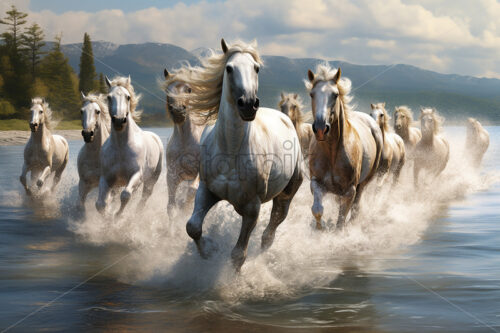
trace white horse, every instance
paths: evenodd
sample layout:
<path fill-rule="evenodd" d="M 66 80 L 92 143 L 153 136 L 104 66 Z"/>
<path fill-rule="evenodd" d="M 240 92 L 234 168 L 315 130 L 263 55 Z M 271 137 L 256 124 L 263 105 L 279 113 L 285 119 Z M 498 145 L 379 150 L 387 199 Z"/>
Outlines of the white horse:
<path fill-rule="evenodd" d="M 465 152 L 464 156 L 469 162 L 473 167 L 478 168 L 482 161 L 483 157 L 489 146 L 490 141 L 489 134 L 483 127 L 480 122 L 473 118 L 468 118 L 466 139 L 465 146 Z"/>
<path fill-rule="evenodd" d="M 98 95 L 92 94 L 85 96 L 82 91 L 83 104 L 81 110 L 82 129 L 82 135 L 85 143 L 82 147 L 78 156 L 77 163 L 79 178 L 79 201 L 80 209 L 85 210 L 85 200 L 89 192 L 94 188 L 98 186 L 101 172 L 100 169 L 100 157 L 101 147 L 110 135 L 111 119 L 109 115 L 107 104 L 106 95 L 102 94 Z"/>
<path fill-rule="evenodd" d="M 54 174 L 51 191 L 54 191 L 68 162 L 69 150 L 67 140 L 61 136 L 51 134 L 52 124 L 52 112 L 47 103 L 40 97 L 32 99 L 30 127 L 31 129 L 31 135 L 24 149 L 24 162 L 21 175 L 20 180 L 28 195 L 32 194 L 31 187 L 35 181 L 38 188 L 41 194 L 42 187 L 50 175 Z M 26 176 L 29 171 L 31 174 L 31 183 L 28 187 L 26 180 Z"/>
<path fill-rule="evenodd" d="M 402 169 L 405 163 L 405 145 L 403 139 L 397 134 L 390 129 L 389 122 L 390 118 L 385 108 L 385 103 L 378 103 L 376 104 L 371 104 L 371 110 L 372 108 L 371 116 L 377 123 L 381 129 L 384 143 L 378 171 L 381 177 L 379 185 L 383 184 L 389 174 L 393 174 L 393 184 L 395 184 L 398 180 Z"/>
<path fill-rule="evenodd" d="M 259 108 L 258 89 L 258 73 L 262 62 L 254 46 L 239 42 L 229 47 L 222 38 L 222 54 L 213 54 L 202 61 L 203 67 L 184 67 L 175 72 L 178 79 L 189 84 L 192 89 L 190 100 L 191 112 L 206 119 L 204 121 L 215 120 L 215 125 L 206 127 L 202 137 L 202 144 L 200 174 L 200 183 L 196 195 L 193 213 L 186 226 L 188 234 L 195 242 L 201 256 L 207 258 L 214 246 L 207 238 L 202 236 L 202 227 L 205 216 L 214 205 L 221 200 L 227 200 L 242 217 L 242 224 L 239 237 L 231 255 L 234 266 L 239 271 L 246 258 L 249 238 L 257 222 L 262 203 L 274 200 L 270 220 L 262 236 L 261 249 L 269 248 L 274 240 L 276 228 L 286 218 L 291 201 L 302 182 L 301 163 L 302 157 L 296 132 L 290 119 L 279 111 L 266 108 Z"/>
<path fill-rule="evenodd" d="M 413 158 L 414 151 L 417 144 L 420 140 L 422 136 L 422 134 L 419 128 L 413 126 L 413 114 L 410 108 L 406 106 L 396 106 L 393 116 L 394 120 L 394 127 L 395 131 L 403 140 L 405 144 L 406 154 L 409 159 Z"/>
<path fill-rule="evenodd" d="M 119 77 L 111 81 L 106 77 L 106 83 L 109 87 L 108 102 L 108 107 L 112 120 L 111 135 L 101 148 L 100 160 L 101 172 L 99 183 L 99 195 L 95 206 L 99 212 L 103 213 L 109 198 L 110 190 L 114 187 L 123 186 L 125 187 L 121 193 L 121 205 L 116 215 L 120 216 L 129 201 L 133 192 L 143 183 L 143 188 L 140 206 L 143 206 L 151 194 L 161 172 L 162 165 L 163 147 L 161 140 L 157 135 L 151 132 L 141 130 L 136 123 L 140 115 L 136 109 L 139 98 L 134 91 L 130 78 Z"/>
<path fill-rule="evenodd" d="M 422 137 L 416 146 L 414 168 L 414 182 L 415 186 L 418 186 L 419 174 L 421 170 L 425 170 L 433 178 L 437 177 L 445 168 L 449 159 L 449 144 L 447 140 L 440 135 L 441 125 L 443 120 L 433 108 L 422 108 L 420 114 Z"/>
<path fill-rule="evenodd" d="M 174 131 L 168 142 L 166 151 L 167 171 L 167 178 L 168 194 L 169 198 L 167 211 L 171 220 L 174 218 L 174 212 L 177 207 L 177 193 L 179 185 L 184 181 L 188 183 L 188 191 L 187 196 L 181 203 L 180 208 L 184 209 L 188 203 L 193 201 L 199 182 L 199 167 L 200 145 L 201 136 L 205 125 L 201 125 L 192 119 L 188 111 L 189 96 L 192 90 L 188 85 L 182 82 L 176 81 L 175 76 L 171 74 L 165 69 L 164 72 L 165 81 L 163 87 L 167 94 L 166 103 L 167 112 L 171 117 L 174 123 Z M 172 97 L 174 96 L 187 95 L 183 97 Z"/>

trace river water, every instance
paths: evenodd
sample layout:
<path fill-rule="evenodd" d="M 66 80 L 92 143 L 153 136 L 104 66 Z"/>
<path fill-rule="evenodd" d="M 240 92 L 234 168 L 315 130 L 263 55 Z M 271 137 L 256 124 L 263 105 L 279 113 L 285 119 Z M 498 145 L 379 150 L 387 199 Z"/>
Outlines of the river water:
<path fill-rule="evenodd" d="M 463 159 L 465 128 L 449 127 L 444 130 L 451 143 L 451 161 L 440 178 L 415 191 L 408 173 L 404 173 L 400 185 L 391 191 L 378 192 L 369 188 L 363 198 L 360 216 L 342 232 L 316 231 L 310 209 L 312 202 L 308 181 L 304 182 L 292 204 L 287 220 L 279 227 L 274 245 L 265 253 L 260 253 L 260 237 L 269 217 L 271 204 L 264 205 L 256 228 L 250 240 L 248 258 L 239 275 L 233 271 L 229 258 L 240 228 L 239 216 L 225 203 L 218 204 L 208 215 L 203 231 L 218 244 L 219 251 L 209 260 L 201 260 L 184 227 L 190 213 L 181 214 L 175 221 L 169 221 L 166 211 L 167 197 L 164 171 L 147 206 L 136 208 L 137 200 L 131 202 L 123 218 L 116 220 L 103 218 L 94 211 L 95 191 L 89 196 L 86 219 L 76 217 L 77 186 L 76 157 L 83 141 L 70 141 L 70 161 L 54 198 L 43 202 L 31 202 L 25 198 L 18 179 L 22 163 L 22 146 L 0 146 L 0 320 L 0 329 L 15 332 L 54 331 L 164 331 L 181 332 L 210 331 L 245 332 L 249 331 L 340 332 L 500 332 L 500 143 L 500 127 L 486 127 L 491 136 L 491 143 L 480 172 L 469 169 Z M 333 197 L 327 197 L 325 204 L 326 224 L 335 221 L 337 205 Z M 166 144 L 170 129 L 154 129 Z"/>

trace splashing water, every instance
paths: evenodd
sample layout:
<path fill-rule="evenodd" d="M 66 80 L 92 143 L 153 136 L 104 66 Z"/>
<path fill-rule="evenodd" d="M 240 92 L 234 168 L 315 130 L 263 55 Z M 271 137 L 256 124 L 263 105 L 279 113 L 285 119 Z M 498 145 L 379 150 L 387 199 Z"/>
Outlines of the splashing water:
<path fill-rule="evenodd" d="M 451 156 L 447 167 L 441 176 L 430 184 L 414 189 L 411 169 L 408 165 L 400 179 L 400 183 L 392 189 L 385 188 L 377 192 L 373 181 L 363 195 L 360 215 L 342 232 L 314 230 L 311 212 L 312 196 L 306 179 L 293 201 L 287 219 L 279 226 L 274 244 L 267 252 L 261 253 L 260 238 L 269 218 L 272 203 L 264 204 L 256 227 L 249 242 L 248 257 L 240 274 L 235 274 L 229 259 L 240 230 L 240 217 L 229 204 L 222 202 L 212 209 L 205 220 L 203 233 L 218 244 L 218 251 L 209 261 L 200 258 L 192 241 L 185 231 L 185 224 L 191 212 L 184 212 L 174 221 L 169 221 L 166 211 L 166 177 L 162 175 L 146 207 L 136 210 L 138 194 L 121 219 L 103 218 L 94 209 L 95 193 L 89 196 L 87 203 L 87 214 L 84 220 L 69 218 L 69 228 L 85 241 L 96 245 L 119 244 L 127 247 L 128 256 L 113 269 L 117 279 L 126 283 L 171 288 L 187 294 L 198 293 L 211 293 L 230 303 L 273 297 L 284 298 L 293 297 L 305 289 L 325 287 L 342 272 L 345 266 L 354 266 L 366 271 L 379 269 L 378 265 L 388 265 L 384 258 L 396 251 L 403 252 L 411 245 L 418 242 L 432 221 L 446 213 L 448 204 L 470 193 L 485 190 L 500 179 L 500 173 L 482 174 L 468 167 L 464 160 L 459 134 L 448 135 L 451 145 Z M 70 168 L 65 177 L 65 187 L 59 190 L 67 198 L 61 208 L 62 214 L 70 213 L 72 205 L 76 200 L 76 192 L 70 186 L 78 181 L 75 169 Z M 329 226 L 336 220 L 338 208 L 335 198 L 331 195 L 324 198 L 325 211 L 324 218 Z M 115 201 L 110 210 L 116 211 L 119 202 Z"/>

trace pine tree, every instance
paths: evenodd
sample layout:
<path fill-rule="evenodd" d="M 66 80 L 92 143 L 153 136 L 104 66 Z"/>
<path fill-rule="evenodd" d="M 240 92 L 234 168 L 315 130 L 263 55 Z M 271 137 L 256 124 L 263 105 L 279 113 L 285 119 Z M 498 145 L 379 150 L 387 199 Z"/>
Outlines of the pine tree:
<path fill-rule="evenodd" d="M 26 52 L 31 63 L 31 70 L 32 80 L 34 81 L 36 77 L 36 68 L 40 61 L 40 55 L 47 53 L 41 50 L 45 44 L 43 41 L 45 37 L 42 30 L 38 24 L 34 23 L 30 27 L 26 28 L 21 42 Z"/>
<path fill-rule="evenodd" d="M 96 75 L 93 56 L 92 46 L 89 35 L 85 32 L 82 51 L 80 59 L 79 87 L 79 90 L 86 94 L 95 88 L 95 81 Z"/>
<path fill-rule="evenodd" d="M 51 105 L 52 109 L 61 114 L 66 119 L 76 119 L 80 116 L 77 111 L 79 107 L 79 96 L 76 76 L 68 63 L 68 59 L 64 55 L 61 50 L 61 37 L 57 36 L 53 49 L 43 59 L 40 65 L 40 76 L 47 91 L 47 98 Z"/>
<path fill-rule="evenodd" d="M 3 79 L 3 85 L 1 93 L 2 97 L 8 100 L 18 111 L 18 116 L 23 117 L 24 109 L 29 106 L 30 99 L 29 92 L 30 92 L 31 80 L 28 68 L 29 68 L 26 56 L 21 50 L 21 41 L 23 37 L 21 30 L 26 21 L 27 14 L 19 11 L 13 5 L 10 10 L 6 12 L 6 16 L 0 20 L 0 24 L 6 26 L 6 30 L 0 35 L 3 43 L 0 43 L 0 74 Z"/>
<path fill-rule="evenodd" d="M 0 20 L 0 24 L 8 25 L 7 29 L 8 30 L 1 34 L 1 36 L 11 52 L 13 52 L 16 56 L 19 52 L 20 48 L 20 44 L 22 36 L 21 31 L 21 26 L 27 22 L 25 17 L 29 14 L 18 11 L 16 7 L 12 5 L 10 10 L 6 12 L 7 16 Z"/>
<path fill-rule="evenodd" d="M 99 93 L 100 93 L 104 94 L 108 92 L 107 85 L 106 85 L 103 73 L 101 72 L 99 75 L 98 89 Z"/>

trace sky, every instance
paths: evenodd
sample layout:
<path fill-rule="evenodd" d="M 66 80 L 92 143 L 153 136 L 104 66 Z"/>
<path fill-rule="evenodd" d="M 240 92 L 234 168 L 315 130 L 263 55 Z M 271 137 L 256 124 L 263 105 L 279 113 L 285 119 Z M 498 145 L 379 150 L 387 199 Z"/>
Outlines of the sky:
<path fill-rule="evenodd" d="M 267 55 L 281 55 L 295 58 L 310 57 L 332 60 L 341 60 L 358 64 L 388 64 L 403 63 L 444 73 L 500 78 L 500 2 L 493 0 L 262 0 L 201 1 L 197 0 L 176 1 L 170 0 L 93 0 L 79 1 L 57 0 L 1 0 L 0 12 L 4 13 L 13 4 L 29 14 L 30 21 L 41 25 L 48 39 L 52 39 L 58 33 L 63 32 L 63 43 L 82 42 L 84 32 L 88 32 L 93 40 L 104 40 L 120 44 L 149 42 L 170 43 L 191 50 L 200 47 L 219 48 L 221 36 L 228 41 L 239 39 L 246 41 L 257 40 L 260 52 Z"/>

